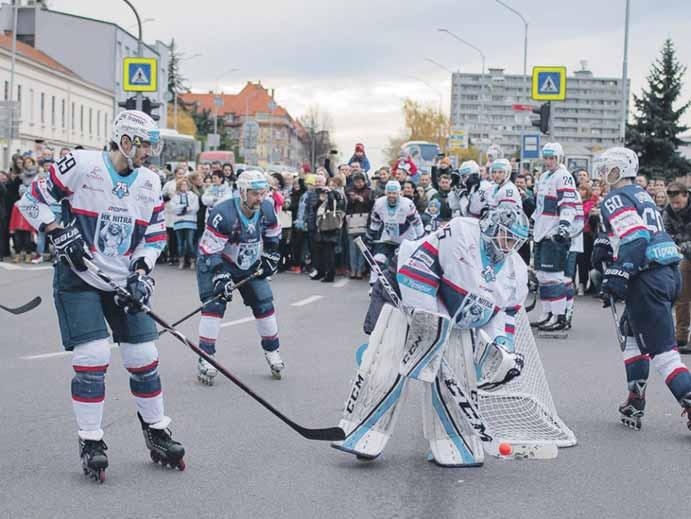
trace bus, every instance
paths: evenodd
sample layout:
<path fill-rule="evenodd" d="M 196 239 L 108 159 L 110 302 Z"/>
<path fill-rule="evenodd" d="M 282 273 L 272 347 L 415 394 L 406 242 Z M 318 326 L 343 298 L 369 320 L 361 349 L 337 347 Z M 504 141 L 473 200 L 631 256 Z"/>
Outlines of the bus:
<path fill-rule="evenodd" d="M 161 169 L 169 166 L 172 172 L 177 164 L 181 162 L 186 161 L 193 169 L 196 165 L 195 160 L 200 151 L 201 145 L 193 136 L 180 134 L 173 129 L 160 129 L 159 131 L 163 144 L 162 153 L 157 157 L 152 157 L 149 162 Z"/>

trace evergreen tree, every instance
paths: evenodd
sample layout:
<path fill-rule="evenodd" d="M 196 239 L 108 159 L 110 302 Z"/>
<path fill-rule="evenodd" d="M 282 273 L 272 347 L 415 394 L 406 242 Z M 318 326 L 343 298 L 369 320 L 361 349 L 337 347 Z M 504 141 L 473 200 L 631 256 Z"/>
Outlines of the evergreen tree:
<path fill-rule="evenodd" d="M 189 89 L 186 84 L 186 78 L 181 75 L 180 70 L 180 65 L 182 54 L 178 49 L 175 42 L 174 37 L 171 41 L 169 46 L 170 50 L 170 59 L 168 65 L 168 83 L 167 87 L 169 92 L 172 94 L 176 94 L 179 96 L 184 93 L 189 92 Z"/>
<path fill-rule="evenodd" d="M 687 68 L 680 64 L 676 56 L 674 46 L 670 38 L 664 42 L 660 57 L 652 64 L 650 73 L 647 79 L 648 86 L 642 90 L 641 96 L 633 96 L 636 113 L 633 124 L 627 126 L 627 146 L 638 153 L 640 162 L 640 171 L 652 178 L 671 178 L 678 174 L 691 173 L 691 163 L 678 153 L 677 149 L 682 143 L 678 136 L 689 128 L 679 121 L 691 103 L 687 103 L 675 110 L 674 106 L 678 103 L 683 84 L 682 80 Z"/>

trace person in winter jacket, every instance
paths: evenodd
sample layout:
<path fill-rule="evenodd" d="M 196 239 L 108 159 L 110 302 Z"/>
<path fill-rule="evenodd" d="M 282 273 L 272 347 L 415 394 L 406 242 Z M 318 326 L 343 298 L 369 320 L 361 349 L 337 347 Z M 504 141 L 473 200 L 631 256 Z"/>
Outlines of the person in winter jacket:
<path fill-rule="evenodd" d="M 315 217 L 315 233 L 313 250 L 315 271 L 309 276 L 313 280 L 320 280 L 323 282 L 333 282 L 335 278 L 335 249 L 340 237 L 341 229 L 327 230 L 321 230 L 319 227 L 319 215 L 325 211 L 345 211 L 345 201 L 337 190 L 325 186 L 318 181 L 313 198 L 315 201 L 314 211 Z"/>
<path fill-rule="evenodd" d="M 663 222 L 665 230 L 679 248 L 683 258 L 679 265 L 679 269 L 682 279 L 682 287 L 679 295 L 674 305 L 676 336 L 678 347 L 680 353 L 691 353 L 691 345 L 689 345 L 689 328 L 691 320 L 691 208 L 689 202 L 689 191 L 682 183 L 672 182 L 667 187 L 667 195 L 669 199 L 669 203 L 663 211 Z"/>
<path fill-rule="evenodd" d="M 195 253 L 194 238 L 197 227 L 197 214 L 199 210 L 199 198 L 190 188 L 189 181 L 185 178 L 178 180 L 176 192 L 173 196 L 170 201 L 174 215 L 173 225 L 177 240 L 178 248 L 179 268 L 184 269 L 186 260 L 189 260 L 190 268 L 194 271 L 196 258 Z"/>
<path fill-rule="evenodd" d="M 421 214 L 421 218 L 424 230 L 426 235 L 431 233 L 437 230 L 440 224 L 439 219 L 441 204 L 438 199 L 434 199 L 429 202 L 425 211 Z"/>
<path fill-rule="evenodd" d="M 370 163 L 365 153 L 365 149 L 362 143 L 356 144 L 354 153 L 348 163 L 352 165 L 352 163 L 356 162 L 360 164 L 361 168 L 366 174 L 371 169 Z"/>
<path fill-rule="evenodd" d="M 358 237 L 362 237 L 366 231 L 367 216 L 371 210 L 373 204 L 372 191 L 366 184 L 365 176 L 361 173 L 355 173 L 352 177 L 352 187 L 346 191 L 347 201 L 347 219 L 354 225 L 364 222 L 364 227 L 362 227 L 362 232 L 358 232 L 359 228 L 348 228 L 348 242 L 350 277 L 352 279 L 362 279 L 365 274 L 365 261 L 359 249 L 354 242 Z"/>
<path fill-rule="evenodd" d="M 232 187 L 225 181 L 225 177 L 222 171 L 215 171 L 211 174 L 212 182 L 210 187 L 206 189 L 202 197 L 202 202 L 210 211 L 218 202 L 228 199 L 232 197 Z"/>

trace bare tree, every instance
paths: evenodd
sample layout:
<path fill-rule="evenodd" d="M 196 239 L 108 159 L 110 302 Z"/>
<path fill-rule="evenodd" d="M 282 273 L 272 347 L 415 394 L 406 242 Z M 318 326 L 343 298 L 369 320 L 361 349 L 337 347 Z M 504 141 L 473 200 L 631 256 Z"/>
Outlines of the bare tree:
<path fill-rule="evenodd" d="M 333 119 L 330 113 L 321 108 L 317 103 L 309 106 L 305 114 L 298 118 L 300 122 L 307 131 L 309 140 L 310 161 L 313 169 L 319 164 L 323 164 L 333 146 L 332 145 L 330 134 L 333 128 Z"/>

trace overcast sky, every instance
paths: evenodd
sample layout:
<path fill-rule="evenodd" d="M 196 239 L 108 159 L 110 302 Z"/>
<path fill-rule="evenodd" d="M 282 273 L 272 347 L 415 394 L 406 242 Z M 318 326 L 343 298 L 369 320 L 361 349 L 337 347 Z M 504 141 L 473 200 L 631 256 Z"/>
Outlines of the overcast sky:
<path fill-rule="evenodd" d="M 230 94 L 238 91 L 246 81 L 260 79 L 267 88 L 275 88 L 277 101 L 297 117 L 310 105 L 317 103 L 333 117 L 333 134 L 343 155 L 349 156 L 356 142 L 364 142 L 373 165 L 383 162 L 381 152 L 389 138 L 402 131 L 401 101 L 405 96 L 437 105 L 442 92 L 445 112 L 449 110 L 450 74 L 424 60 L 429 57 L 451 69 L 478 73 L 482 68 L 479 54 L 436 30 L 444 26 L 484 51 L 488 67 L 504 68 L 508 73 L 521 73 L 523 64 L 523 25 L 520 19 L 493 0 L 263 0 L 256 2 L 217 0 L 133 0 L 142 19 L 155 18 L 143 26 L 144 40 L 169 42 L 172 36 L 187 55 L 204 54 L 183 64 L 183 72 L 194 91 L 207 91 L 217 85 Z M 526 17 L 529 23 L 528 67 L 543 65 L 565 65 L 570 75 L 585 59 L 595 76 L 622 77 L 625 0 L 505 0 Z M 658 55 L 665 37 L 672 37 L 682 64 L 691 63 L 691 0 L 631 0 L 629 75 L 634 93 L 639 93 L 651 64 Z M 115 22 L 134 32 L 136 20 L 126 4 L 119 0 L 48 0 L 50 8 Z M 433 88 L 411 78 L 411 74 L 428 82 Z M 240 71 L 222 76 L 231 67 Z M 684 96 L 689 98 L 691 88 L 685 88 Z M 691 126 L 691 113 L 685 119 Z"/>

